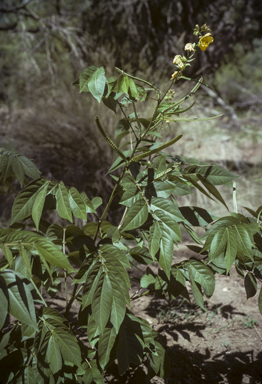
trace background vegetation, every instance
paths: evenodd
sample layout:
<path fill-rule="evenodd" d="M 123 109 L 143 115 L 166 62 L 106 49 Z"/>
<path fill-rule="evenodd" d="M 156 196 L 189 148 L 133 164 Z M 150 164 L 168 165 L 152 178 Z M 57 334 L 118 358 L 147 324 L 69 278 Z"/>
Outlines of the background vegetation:
<path fill-rule="evenodd" d="M 261 164 L 261 157 L 258 147 L 261 143 L 260 125 L 261 121 L 262 77 L 261 26 L 262 6 L 260 0 L 212 0 L 208 1 L 136 0 L 88 0 L 84 1 L 52 0 L 2 0 L 0 11 L 0 40 L 1 48 L 0 71 L 1 90 L 0 95 L 0 136 L 1 146 L 13 147 L 33 159 L 43 175 L 51 177 L 86 191 L 90 197 L 108 194 L 113 187 L 106 178 L 101 179 L 96 175 L 104 175 L 112 155 L 106 148 L 96 133 L 94 117 L 97 113 L 97 106 L 85 97 L 79 97 L 78 92 L 71 84 L 87 65 L 103 65 L 108 73 L 113 72 L 115 66 L 138 74 L 144 72 L 149 80 L 157 78 L 159 84 L 167 81 L 173 70 L 172 60 L 174 55 L 183 52 L 184 44 L 192 39 L 192 31 L 196 23 L 201 25 L 206 22 L 212 29 L 215 41 L 205 53 L 200 52 L 187 74 L 195 79 L 204 74 L 205 80 L 213 89 L 202 89 L 201 109 L 205 114 L 224 113 L 224 117 L 218 122 L 203 124 L 190 123 L 170 128 L 183 133 L 185 140 L 179 156 L 190 151 L 195 157 L 222 163 L 243 172 L 252 168 L 252 180 L 257 178 L 253 166 Z M 117 120 L 109 113 L 106 122 L 109 132 L 113 132 L 113 128 Z M 201 150 L 200 137 L 211 141 L 210 152 Z M 8 214 L 10 207 L 1 200 L 1 214 Z M 254 188 L 251 192 L 255 200 L 260 193 Z M 108 188 L 102 188 L 102 184 L 107 183 Z M 86 146 L 78 145 L 84 141 Z"/>

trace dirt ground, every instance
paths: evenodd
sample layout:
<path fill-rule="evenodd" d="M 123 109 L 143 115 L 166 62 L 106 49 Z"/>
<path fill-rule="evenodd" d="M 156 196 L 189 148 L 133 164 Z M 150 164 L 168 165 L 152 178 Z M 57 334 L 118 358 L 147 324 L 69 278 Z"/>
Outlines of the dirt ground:
<path fill-rule="evenodd" d="M 161 342 L 166 348 L 170 357 L 171 369 L 170 376 L 167 382 L 169 384 L 205 383 L 214 384 L 224 383 L 233 384 L 262 383 L 262 317 L 258 308 L 258 294 L 248 300 L 246 298 L 243 279 L 240 278 L 232 266 L 231 271 L 231 277 L 216 275 L 216 288 L 213 296 L 205 304 L 207 313 L 200 309 L 193 303 L 184 302 L 179 298 L 169 303 L 162 299 L 145 296 L 133 302 L 131 308 L 135 315 L 145 318 L 161 336 Z M 181 250 L 177 251 L 174 257 L 177 262 L 197 255 L 184 246 Z M 137 377 L 130 381 L 121 381 L 129 384 L 134 383 L 146 383 L 141 372 L 141 378 Z M 165 383 L 163 379 L 153 378 L 150 383 L 155 384 Z M 141 277 L 143 272 L 131 270 L 131 276 Z M 133 284 L 131 291 L 135 292 L 138 284 Z"/>

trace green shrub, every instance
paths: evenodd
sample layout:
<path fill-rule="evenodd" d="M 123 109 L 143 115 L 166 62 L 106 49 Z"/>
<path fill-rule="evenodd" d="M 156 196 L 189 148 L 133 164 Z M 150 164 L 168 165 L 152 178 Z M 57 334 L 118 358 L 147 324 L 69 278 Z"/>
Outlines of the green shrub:
<path fill-rule="evenodd" d="M 179 79 L 189 80 L 182 73 L 192 60 L 198 45 L 204 51 L 213 40 L 206 25 L 199 30 L 197 26 L 194 33 L 199 43 L 186 46 L 186 56 L 176 56 L 174 60 L 176 67 L 168 89 L 163 93 L 153 84 L 117 69 L 118 78 L 106 78 L 104 69 L 93 66 L 86 68 L 75 83 L 81 92 L 88 92 L 114 112 L 119 108 L 124 115 L 116 124 L 114 141 L 109 136 L 97 116 L 95 121 L 99 132 L 114 152 L 114 160 L 108 173 L 116 183 L 101 216 L 96 212 L 103 202 L 100 197 L 89 199 L 85 192 L 80 192 L 74 187 L 66 187 L 62 181 L 56 182 L 40 176 L 32 162 L 17 152 L 3 148 L 0 153 L 1 189 L 4 194 L 15 192 L 13 181 L 17 178 L 23 188 L 14 201 L 10 228 L 0 229 L 0 245 L 3 253 L 0 263 L 1 302 L 0 325 L 2 332 L 0 344 L 1 358 L 0 363 L 1 381 L 5 383 L 102 383 L 111 365 L 117 360 L 119 374 L 123 375 L 129 368 L 143 364 L 147 367 L 148 380 L 155 375 L 168 380 L 169 362 L 167 353 L 159 341 L 159 337 L 146 320 L 135 316 L 130 309 L 130 303 L 144 295 L 153 294 L 172 299 L 180 295 L 190 301 L 189 284 L 195 303 L 205 311 L 204 296 L 211 298 L 215 288 L 215 274 L 229 274 L 232 265 L 244 279 L 247 298 L 254 296 L 257 291 L 257 280 L 261 280 L 262 264 L 261 207 L 256 210 L 248 209 L 249 217 L 237 213 L 237 207 L 225 217 L 217 217 L 203 207 L 177 206 L 176 197 L 191 194 L 195 188 L 209 198 L 217 200 L 227 208 L 227 204 L 215 186 L 232 183 L 235 176 L 219 166 L 200 163 L 194 159 L 185 159 L 163 150 L 174 145 L 179 146 L 180 134 L 163 144 L 161 133 L 171 122 L 202 120 L 207 119 L 184 118 L 180 116 L 192 107 L 183 107 L 184 102 L 194 94 L 203 82 L 201 78 L 184 98 L 175 101 L 173 87 Z M 193 244 L 187 246 L 196 253 L 196 257 L 177 263 L 173 258 L 174 247 L 182 241 L 181 228 L 191 236 Z M 147 266 L 140 282 L 140 289 L 131 296 L 128 269 L 134 264 Z M 124 210 L 118 226 L 106 221 L 108 210 L 117 195 Z M 62 281 L 65 285 L 65 312 L 48 306 L 48 297 L 57 299 Z M 43 213 L 54 209 L 65 222 L 64 226 L 44 220 Z M 138 106 L 147 100 L 155 105 L 153 115 L 144 117 Z M 78 319 L 72 319 L 72 305 L 75 301 L 79 304 Z M 200 239 L 194 227 L 204 228 L 205 234 Z M 152 263 L 158 263 L 159 267 L 157 274 L 151 268 Z M 259 307 L 262 313 L 262 294 L 260 290 Z M 68 294 L 68 283 L 72 285 L 72 292 Z M 87 332 L 87 342 L 80 336 Z M 75 225 L 78 218 L 84 225 Z M 92 215 L 93 221 L 87 220 L 87 215 Z"/>

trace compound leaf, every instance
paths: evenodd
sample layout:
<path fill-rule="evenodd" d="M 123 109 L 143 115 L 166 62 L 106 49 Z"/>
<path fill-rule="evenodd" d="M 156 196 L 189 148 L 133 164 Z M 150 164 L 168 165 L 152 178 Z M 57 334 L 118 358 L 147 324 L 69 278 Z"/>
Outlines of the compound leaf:
<path fill-rule="evenodd" d="M 29 287 L 25 284 L 24 280 L 24 276 L 12 270 L 6 269 L 0 274 L 4 279 L 8 290 L 9 306 L 9 310 L 10 314 L 23 323 L 33 327 L 34 329 L 38 331 L 38 327 L 36 321 L 36 317 L 34 303 L 32 295 Z"/>
<path fill-rule="evenodd" d="M 15 200 L 14 205 L 13 203 L 12 214 L 11 225 L 15 222 L 19 220 L 22 220 L 28 217 L 32 214 L 32 210 L 37 196 L 37 193 L 42 186 L 46 183 L 46 179 L 45 178 L 41 178 L 33 181 L 24 188 L 19 194 Z"/>
<path fill-rule="evenodd" d="M 36 241 L 35 241 L 34 245 L 38 252 L 41 257 L 46 260 L 50 264 L 69 271 L 73 272 L 75 270 L 74 269 L 69 262 L 66 255 L 56 247 L 56 245 L 46 238 L 41 238 L 41 237 Z"/>
<path fill-rule="evenodd" d="M 178 206 L 173 202 L 164 198 L 160 197 L 153 197 L 151 201 L 150 207 L 154 213 L 155 210 L 162 210 L 166 215 L 170 216 L 173 220 L 177 222 L 181 222 L 185 221 L 185 218 L 184 218 L 179 210 Z"/>

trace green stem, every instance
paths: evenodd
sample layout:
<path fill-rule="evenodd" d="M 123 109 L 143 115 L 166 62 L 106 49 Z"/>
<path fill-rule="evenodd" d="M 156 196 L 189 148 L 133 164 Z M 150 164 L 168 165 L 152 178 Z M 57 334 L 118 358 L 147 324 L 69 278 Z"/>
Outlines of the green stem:
<path fill-rule="evenodd" d="M 65 292 L 66 308 L 68 304 L 67 289 L 67 276 L 66 271 L 64 271 L 64 276 L 65 288 Z M 66 243 L 65 238 L 66 228 L 63 228 L 63 240 L 62 242 L 63 252 L 65 255 L 65 245 Z"/>
<path fill-rule="evenodd" d="M 48 306 L 45 301 L 42 295 L 35 284 L 32 278 L 31 277 L 30 281 L 37 293 L 44 305 L 46 307 Z"/>
<path fill-rule="evenodd" d="M 131 298 L 131 301 L 137 300 L 138 299 L 149 294 L 151 291 L 152 290 L 149 290 L 140 295 L 134 298 Z"/>
<path fill-rule="evenodd" d="M 115 195 L 117 189 L 126 171 L 126 167 L 125 167 L 122 172 L 111 194 L 110 198 L 104 211 L 98 223 L 96 231 L 94 238 L 94 242 L 96 241 L 101 225 L 109 209 Z"/>
<path fill-rule="evenodd" d="M 138 118 L 138 117 L 134 101 L 132 101 L 132 104 L 135 115 L 136 120 L 140 131 L 141 133 L 141 124 Z"/>
<path fill-rule="evenodd" d="M 121 110 L 121 111 L 123 114 L 126 120 L 127 120 L 131 130 L 132 130 L 133 133 L 137 141 L 137 139 L 138 139 L 134 130 L 131 123 L 126 114 L 121 104 L 122 103 L 120 103 L 117 101 L 118 104 Z"/>
<path fill-rule="evenodd" d="M 75 284 L 69 301 L 66 307 L 65 311 L 64 316 L 67 318 L 69 311 L 71 308 L 73 302 L 78 295 L 81 290 L 83 287 L 83 286 L 82 284 L 78 290 L 77 292 L 78 284 Z"/>
<path fill-rule="evenodd" d="M 116 67 L 115 66 L 116 71 L 117 71 L 123 75 L 129 76 L 128 77 L 141 82 L 146 84 L 155 89 L 155 90 L 159 95 L 160 93 L 160 91 L 152 84 L 143 79 L 141 79 L 131 75 Z"/>

